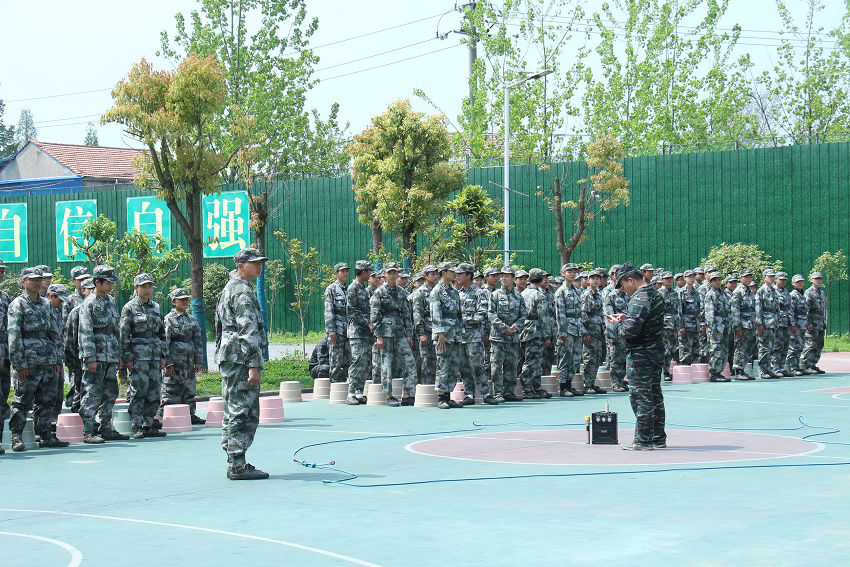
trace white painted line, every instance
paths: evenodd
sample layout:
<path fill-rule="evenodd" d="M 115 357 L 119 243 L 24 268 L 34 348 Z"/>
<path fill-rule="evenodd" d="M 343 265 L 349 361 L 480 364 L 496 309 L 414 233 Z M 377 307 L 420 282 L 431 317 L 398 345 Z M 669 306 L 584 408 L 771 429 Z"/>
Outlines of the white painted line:
<path fill-rule="evenodd" d="M 0 531 L 0 536 L 6 536 L 27 538 L 52 544 L 61 548 L 68 552 L 71 557 L 71 559 L 67 565 L 67 567 L 77 567 L 82 563 L 83 555 L 78 549 L 67 543 L 59 540 L 36 535 L 12 532 Z"/>
<path fill-rule="evenodd" d="M 837 408 L 850 408 L 850 405 L 817 404 L 782 402 L 747 400 L 734 399 L 712 398 L 703 397 L 681 396 L 669 395 L 665 394 L 665 398 L 691 399 L 696 400 L 716 401 L 753 404 L 785 405 L 794 406 L 820 407 Z"/>
<path fill-rule="evenodd" d="M 247 540 L 263 542 L 297 549 L 367 567 L 380 567 L 379 565 L 342 554 L 305 545 L 275 539 L 229 531 L 179 524 L 110 516 L 78 513 L 46 510 L 14 509 L 0 508 L 0 512 L 44 514 L 77 517 L 106 520 L 183 529 L 229 536 Z"/>

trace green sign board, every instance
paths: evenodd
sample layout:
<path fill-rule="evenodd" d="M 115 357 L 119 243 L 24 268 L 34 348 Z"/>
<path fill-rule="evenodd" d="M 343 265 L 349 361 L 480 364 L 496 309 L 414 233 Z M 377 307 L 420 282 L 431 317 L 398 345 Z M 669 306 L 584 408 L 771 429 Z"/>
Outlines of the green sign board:
<path fill-rule="evenodd" d="M 217 194 L 203 195 L 203 220 L 204 257 L 208 258 L 225 257 L 231 257 L 250 243 L 250 214 L 248 196 L 247 191 L 232 191 Z"/>
<path fill-rule="evenodd" d="M 28 262 L 27 211 L 27 203 L 1 203 L 0 208 L 0 258 L 4 262 Z"/>
<path fill-rule="evenodd" d="M 166 242 L 169 250 L 171 246 L 171 213 L 165 201 L 152 197 L 133 197 L 127 198 L 127 223 L 129 232 L 137 231 L 150 236 L 160 235 Z"/>
<path fill-rule="evenodd" d="M 83 242 L 82 230 L 85 223 L 89 220 L 94 220 L 97 215 L 97 200 L 78 200 L 76 201 L 61 201 L 55 203 L 57 261 L 61 262 L 85 260 L 85 256 L 79 247 Z"/>

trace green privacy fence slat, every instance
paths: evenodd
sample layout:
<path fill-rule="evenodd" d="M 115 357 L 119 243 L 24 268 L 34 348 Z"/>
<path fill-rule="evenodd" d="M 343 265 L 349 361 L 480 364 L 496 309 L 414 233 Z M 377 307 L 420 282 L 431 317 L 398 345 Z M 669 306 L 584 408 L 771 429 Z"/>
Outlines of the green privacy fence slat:
<path fill-rule="evenodd" d="M 601 267 L 624 261 L 649 262 L 677 272 L 695 266 L 713 245 L 723 242 L 755 243 L 773 257 L 781 259 L 786 272 L 808 274 L 816 257 L 826 250 L 842 249 L 850 254 L 850 142 L 711 153 L 630 158 L 624 162 L 625 174 L 631 181 L 631 205 L 606 213 L 604 222 L 591 223 L 587 240 L 573 253 L 574 262 L 592 261 Z M 372 245 L 369 228 L 358 223 L 350 176 L 343 177 L 269 182 L 273 197 L 267 240 L 268 256 L 281 259 L 284 251 L 272 232 L 279 229 L 319 249 L 323 263 L 350 262 L 366 256 Z M 512 249 L 532 251 L 516 255 L 524 267 L 540 266 L 554 273 L 559 267 L 554 218 L 538 191 L 548 191 L 554 176 L 563 178 L 567 196 L 578 190 L 576 182 L 588 175 L 584 162 L 554 163 L 550 169 L 529 165 L 511 165 L 511 193 Z M 116 221 L 119 231 L 127 231 L 126 198 L 149 194 L 132 186 L 117 186 L 79 193 L 0 197 L 0 202 L 27 202 L 30 264 L 56 265 L 54 212 L 56 201 L 97 199 L 99 212 Z M 830 332 L 850 331 L 850 288 L 846 281 L 830 284 Z M 503 168 L 483 167 L 468 170 L 467 182 L 483 186 L 499 205 L 503 204 Z M 276 299 L 273 318 L 275 330 L 298 330 L 297 319 L 287 306 L 292 299 L 288 286 Z M 312 330 L 323 328 L 321 298 L 314 298 L 306 324 Z M 181 231 L 172 218 L 173 244 L 186 246 Z M 384 234 L 386 248 L 397 254 L 394 234 Z M 73 263 L 61 263 L 60 267 L 66 275 Z M 178 272 L 180 278 L 188 277 L 188 265 Z M 228 259 L 214 260 L 230 266 Z M 425 239 L 420 237 L 420 246 L 427 246 Z"/>

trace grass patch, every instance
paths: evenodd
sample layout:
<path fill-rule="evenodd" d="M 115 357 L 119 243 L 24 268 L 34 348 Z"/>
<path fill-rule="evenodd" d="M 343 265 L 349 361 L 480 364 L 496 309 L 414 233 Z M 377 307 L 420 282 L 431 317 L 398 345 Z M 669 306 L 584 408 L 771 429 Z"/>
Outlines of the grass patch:
<path fill-rule="evenodd" d="M 839 335 L 831 335 L 825 336 L 824 343 L 824 352 L 846 352 L 850 351 L 850 334 L 841 334 Z"/>
<path fill-rule="evenodd" d="M 269 336 L 269 344 L 301 344 L 301 339 L 300 334 L 287 332 L 285 333 L 271 333 Z M 322 340 L 326 336 L 324 332 L 307 332 L 305 338 L 305 342 L 308 344 L 315 344 Z"/>
<path fill-rule="evenodd" d="M 313 379 L 309 372 L 308 360 L 298 356 L 287 356 L 283 358 L 271 360 L 265 363 L 261 376 L 261 391 L 277 391 L 281 381 L 297 380 L 301 383 L 302 389 L 308 389 L 313 387 Z M 196 396 L 221 396 L 221 377 L 219 372 L 209 372 L 199 375 L 196 391 Z"/>

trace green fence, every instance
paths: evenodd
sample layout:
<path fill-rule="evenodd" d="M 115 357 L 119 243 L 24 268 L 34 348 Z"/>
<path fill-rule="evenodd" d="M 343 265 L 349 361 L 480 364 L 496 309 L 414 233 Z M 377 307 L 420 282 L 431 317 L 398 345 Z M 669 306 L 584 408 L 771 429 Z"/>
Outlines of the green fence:
<path fill-rule="evenodd" d="M 826 250 L 850 249 L 850 177 L 850 143 L 838 143 L 711 153 L 647 157 L 625 160 L 625 173 L 631 182 L 631 205 L 611 212 L 603 222 L 590 225 L 589 239 L 578 248 L 573 257 L 576 261 L 592 261 L 601 267 L 626 260 L 651 263 L 679 271 L 697 265 L 711 246 L 724 242 L 754 243 L 782 262 L 787 272 L 808 274 L 816 257 Z M 319 249 L 326 264 L 366 257 L 372 243 L 369 230 L 357 221 L 350 177 L 274 182 L 274 211 L 269 230 L 268 249 L 270 257 L 281 257 L 281 247 L 271 232 L 280 229 Z M 548 187 L 554 174 L 565 177 L 568 188 L 587 174 L 583 163 L 566 163 L 544 170 L 532 165 L 513 166 L 510 187 L 525 195 L 511 195 L 511 248 L 532 251 L 520 254 L 517 261 L 526 267 L 539 266 L 552 271 L 558 267 L 554 219 L 537 192 Z M 126 198 L 146 194 L 132 187 L 118 187 L 85 193 L 0 198 L 3 202 L 26 202 L 28 206 L 30 263 L 56 264 L 54 202 L 63 200 L 98 199 L 98 211 L 117 221 L 120 230 L 126 230 Z M 848 332 L 848 282 L 830 283 L 830 332 Z M 502 168 L 472 168 L 468 173 L 469 182 L 482 185 L 501 204 Z M 297 319 L 286 309 L 290 298 L 288 291 L 276 300 L 275 328 L 297 330 Z M 320 296 L 315 298 L 308 321 L 310 329 L 322 329 Z M 185 243 L 178 226 L 172 221 L 175 244 Z M 392 247 L 392 234 L 384 237 Z M 61 266 L 66 274 L 72 264 Z"/>

